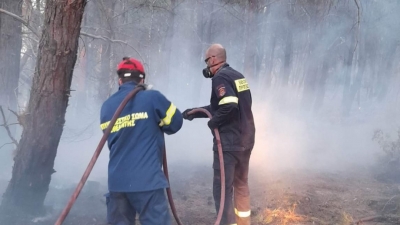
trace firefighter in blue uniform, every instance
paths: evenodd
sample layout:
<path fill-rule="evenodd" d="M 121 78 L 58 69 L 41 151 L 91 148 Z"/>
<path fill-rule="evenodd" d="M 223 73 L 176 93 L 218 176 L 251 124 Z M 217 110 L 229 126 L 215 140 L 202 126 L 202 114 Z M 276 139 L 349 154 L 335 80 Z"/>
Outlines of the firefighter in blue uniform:
<path fill-rule="evenodd" d="M 139 91 L 134 98 L 128 102 L 113 127 L 108 139 L 109 154 L 108 175 L 108 184 L 109 192 L 107 200 L 107 215 L 109 223 L 113 225 L 134 225 L 137 212 L 139 215 L 139 220 L 142 225 L 171 225 L 171 218 L 164 190 L 169 186 L 161 168 L 163 159 L 164 133 L 173 134 L 180 130 L 183 120 L 181 112 L 159 91 L 151 90 Z M 138 60 L 125 57 L 118 66 L 117 71 L 119 78 L 119 90 L 104 102 L 101 109 L 101 128 L 104 132 L 107 127 L 117 108 L 130 91 L 134 89 L 136 85 L 144 83 L 145 75 L 143 66 Z"/>
<path fill-rule="evenodd" d="M 224 166 L 225 170 L 226 192 L 223 215 L 221 221 L 221 225 L 230 225 L 234 224 L 243 225 L 249 225 L 251 212 L 250 207 L 250 200 L 248 182 L 249 159 L 255 142 L 255 127 L 251 108 L 252 104 L 251 93 L 247 81 L 243 75 L 229 66 L 226 62 L 226 52 L 222 45 L 218 44 L 212 44 L 206 52 L 205 59 L 207 66 L 203 71 L 203 75 L 207 78 L 212 78 L 212 89 L 210 105 L 202 107 L 210 111 L 213 117 L 208 123 L 210 129 L 218 128 L 220 135 L 223 150 Z M 214 153 L 213 167 L 214 171 L 213 188 L 213 193 L 216 210 L 218 213 L 220 203 L 221 183 L 219 159 L 216 140 L 214 135 L 214 143 L 213 147 Z M 189 120 L 206 117 L 203 113 L 187 114 L 192 109 L 188 109 L 183 112 L 183 118 Z"/>

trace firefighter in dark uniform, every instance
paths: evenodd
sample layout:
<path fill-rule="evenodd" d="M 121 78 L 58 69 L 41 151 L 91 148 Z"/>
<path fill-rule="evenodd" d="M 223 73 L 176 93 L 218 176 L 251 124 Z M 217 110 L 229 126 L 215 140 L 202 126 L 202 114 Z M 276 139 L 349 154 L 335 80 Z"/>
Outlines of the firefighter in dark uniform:
<path fill-rule="evenodd" d="M 218 128 L 220 135 L 223 150 L 224 166 L 225 170 L 226 192 L 223 215 L 221 225 L 229 225 L 233 224 L 244 225 L 250 224 L 250 201 L 248 181 L 249 160 L 255 141 L 255 127 L 251 108 L 252 104 L 252 99 L 250 90 L 247 81 L 243 75 L 229 66 L 226 62 L 226 50 L 219 44 L 214 44 L 206 51 L 205 60 L 207 67 L 203 71 L 203 75 L 207 78 L 212 78 L 212 89 L 210 105 L 202 107 L 210 111 L 213 117 L 208 123 L 210 129 Z M 213 188 L 213 193 L 216 210 L 218 213 L 220 203 L 221 183 L 219 159 L 216 140 L 214 134 L 214 143 L 213 148 L 214 154 L 213 167 L 214 171 Z M 196 118 L 204 118 L 207 116 L 201 113 L 187 114 L 192 109 L 188 109 L 183 112 L 183 118 L 189 120 Z"/>
<path fill-rule="evenodd" d="M 127 103 L 112 129 L 107 141 L 110 151 L 108 169 L 108 184 L 109 192 L 107 196 L 107 212 L 108 222 L 113 225 L 135 225 L 135 215 L 138 214 L 141 225 L 171 225 L 171 218 L 164 189 L 168 187 L 168 183 L 161 168 L 163 159 L 164 133 L 173 134 L 180 130 L 183 120 L 181 112 L 159 91 L 151 90 L 139 91 L 134 98 Z M 104 102 L 101 109 L 101 128 L 104 132 L 116 110 L 125 97 L 139 84 L 143 84 L 145 77 L 144 68 L 140 62 L 132 58 L 125 57 L 118 66 L 119 90 Z"/>

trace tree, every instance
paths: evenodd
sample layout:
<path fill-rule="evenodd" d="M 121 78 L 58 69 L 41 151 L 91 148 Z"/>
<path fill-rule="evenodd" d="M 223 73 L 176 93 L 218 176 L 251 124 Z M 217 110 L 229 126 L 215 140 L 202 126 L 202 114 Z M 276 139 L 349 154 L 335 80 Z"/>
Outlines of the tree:
<path fill-rule="evenodd" d="M 17 93 L 20 68 L 20 56 L 22 43 L 21 32 L 21 23 L 8 15 L 0 13 L 0 106 L 3 105 L 5 109 L 9 108 L 16 111 L 17 105 Z M 14 0 L 4 0 L 0 2 L 0 8 L 8 11 L 17 15 L 22 15 L 22 2 Z M 7 136 L 3 129 L 0 129 L 0 145 L 1 147 L 2 138 Z M 15 126 L 11 126 L 10 129 L 13 135 L 15 132 Z M 7 122 L 0 119 L 0 124 Z M 15 121 L 7 121 L 11 123 Z"/>
<path fill-rule="evenodd" d="M 98 91 L 99 89 L 98 97 L 99 102 L 102 102 L 108 98 L 110 94 L 110 77 L 115 74 L 112 72 L 110 63 L 111 55 L 111 50 L 112 46 L 109 40 L 113 38 L 114 34 L 113 29 L 113 23 L 112 18 L 116 2 L 111 0 L 106 0 L 104 1 L 98 1 L 97 4 L 101 11 L 106 24 L 107 24 L 107 28 L 104 32 L 104 36 L 107 37 L 107 40 L 103 41 L 101 45 L 101 66 L 99 84 Z"/>
<path fill-rule="evenodd" d="M 0 105 L 4 105 L 14 110 L 16 109 L 17 101 L 16 93 L 17 93 L 19 75 L 20 57 L 22 43 L 21 32 L 21 23 L 8 15 L 4 14 L 0 14 L 0 75 Z M 8 11 L 19 16 L 22 14 L 22 1 L 10 0 L 0 1 L 0 8 Z"/>
<path fill-rule="evenodd" d="M 260 6 L 260 2 L 257 0 L 248 0 L 247 6 L 246 19 L 246 32 L 247 36 L 245 40 L 244 66 L 244 72 L 249 78 L 256 79 L 257 77 L 256 65 L 257 61 L 257 46 L 254 44 L 258 38 L 259 32 L 257 21 L 257 12 Z"/>
<path fill-rule="evenodd" d="M 24 215 L 35 215 L 43 212 L 43 203 L 49 187 L 51 175 L 55 172 L 53 168 L 59 142 L 63 129 L 66 111 L 70 94 L 70 88 L 73 70 L 77 56 L 78 41 L 83 13 L 86 2 L 85 0 L 46 0 L 45 16 L 42 35 L 40 40 L 37 61 L 27 110 L 21 117 L 23 129 L 22 136 L 18 146 L 11 178 L 1 204 L 1 211 L 7 215 L 14 215 L 18 212 L 20 217 Z"/>

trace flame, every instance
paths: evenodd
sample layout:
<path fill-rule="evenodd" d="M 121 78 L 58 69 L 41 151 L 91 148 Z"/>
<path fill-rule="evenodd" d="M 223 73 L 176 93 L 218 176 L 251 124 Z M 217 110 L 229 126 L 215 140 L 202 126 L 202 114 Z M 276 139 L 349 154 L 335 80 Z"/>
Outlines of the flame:
<path fill-rule="evenodd" d="M 306 221 L 307 218 L 305 216 L 297 215 L 295 212 L 296 203 L 291 208 L 287 209 L 278 208 L 273 210 L 267 209 L 265 210 L 263 216 L 262 214 L 263 219 L 263 223 L 268 224 L 275 222 L 279 222 L 279 224 L 285 225 L 288 223 L 299 222 Z"/>

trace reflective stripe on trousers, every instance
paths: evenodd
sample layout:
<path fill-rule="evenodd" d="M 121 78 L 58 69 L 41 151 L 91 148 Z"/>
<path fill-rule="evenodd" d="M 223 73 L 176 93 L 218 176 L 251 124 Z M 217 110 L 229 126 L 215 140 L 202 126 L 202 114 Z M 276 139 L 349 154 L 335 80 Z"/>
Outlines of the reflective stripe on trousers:
<path fill-rule="evenodd" d="M 235 214 L 239 217 L 241 218 L 248 217 L 251 215 L 251 210 L 245 211 L 238 211 L 235 207 Z"/>

